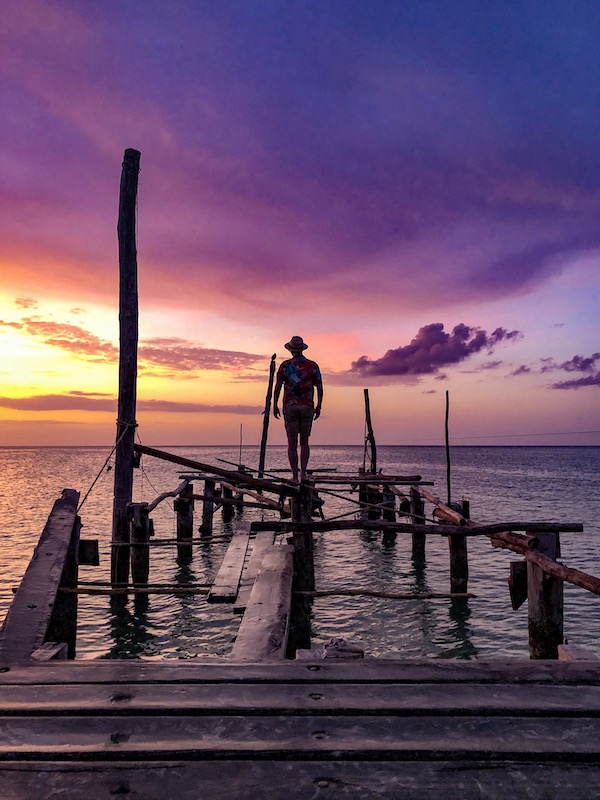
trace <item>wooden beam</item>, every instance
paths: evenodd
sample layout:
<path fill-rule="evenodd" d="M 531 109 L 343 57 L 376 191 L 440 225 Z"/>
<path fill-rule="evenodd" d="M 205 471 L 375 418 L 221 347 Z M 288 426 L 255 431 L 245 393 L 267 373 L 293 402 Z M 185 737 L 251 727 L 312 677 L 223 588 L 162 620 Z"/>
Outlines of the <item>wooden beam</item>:
<path fill-rule="evenodd" d="M 207 597 L 208 602 L 215 603 L 233 603 L 237 597 L 240 581 L 250 537 L 250 522 L 239 524 L 232 537 L 211 589 Z"/>
<path fill-rule="evenodd" d="M 16 662 L 29 659 L 33 652 L 43 645 L 51 622 L 54 607 L 74 534 L 79 532 L 77 509 L 80 493 L 71 489 L 64 489 L 61 498 L 55 502 L 28 567 L 13 599 L 0 634 L 0 661 L 5 662 Z"/>
<path fill-rule="evenodd" d="M 278 483 L 268 479 L 257 479 L 244 472 L 222 469 L 205 463 L 175 455 L 162 450 L 135 443 L 134 448 L 135 452 L 148 455 L 166 461 L 202 471 L 214 476 L 221 477 L 235 484 L 239 490 L 239 486 L 248 486 L 259 489 L 264 489 L 280 495 L 295 495 L 298 490 L 298 486 L 283 482 Z"/>
<path fill-rule="evenodd" d="M 241 578 L 237 597 L 233 609 L 233 613 L 244 613 L 255 581 L 262 565 L 266 552 L 272 548 L 274 537 L 273 533 L 266 532 L 262 534 L 255 536 L 252 552 L 247 566 L 243 571 Z"/>
<path fill-rule="evenodd" d="M 290 619 L 293 567 L 292 546 L 275 546 L 265 554 L 260 571 L 255 582 L 239 631 L 233 646 L 231 655 L 232 659 L 243 661 L 263 661 L 284 659 L 286 651 Z"/>

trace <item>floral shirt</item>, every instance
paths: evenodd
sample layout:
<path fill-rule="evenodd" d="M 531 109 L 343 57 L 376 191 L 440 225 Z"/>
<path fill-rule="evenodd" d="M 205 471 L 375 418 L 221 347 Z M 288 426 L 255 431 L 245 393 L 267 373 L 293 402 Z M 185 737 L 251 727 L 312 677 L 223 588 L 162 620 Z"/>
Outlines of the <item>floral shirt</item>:
<path fill-rule="evenodd" d="M 277 383 L 283 383 L 284 389 L 283 406 L 295 405 L 314 406 L 314 387 L 322 382 L 319 366 L 313 361 L 306 359 L 303 355 L 299 355 L 285 361 L 280 365 L 277 375 Z"/>

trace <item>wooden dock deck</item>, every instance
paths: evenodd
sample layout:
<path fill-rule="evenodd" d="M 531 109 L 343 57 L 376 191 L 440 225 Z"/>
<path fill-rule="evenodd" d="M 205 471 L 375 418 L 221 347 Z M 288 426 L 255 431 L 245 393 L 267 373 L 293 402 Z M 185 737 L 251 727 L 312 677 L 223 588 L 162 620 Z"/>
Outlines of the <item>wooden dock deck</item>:
<path fill-rule="evenodd" d="M 470 662 L 365 660 L 350 663 L 286 661 L 272 664 L 201 663 L 158 663 L 123 661 L 69 662 L 6 666 L 0 673 L 0 796 L 5 800 L 29 798 L 182 800 L 248 798 L 303 798 L 397 798 L 419 800 L 443 796 L 447 800 L 526 798 L 564 799 L 566 792 L 586 799 L 600 796 L 600 662 L 517 661 Z"/>

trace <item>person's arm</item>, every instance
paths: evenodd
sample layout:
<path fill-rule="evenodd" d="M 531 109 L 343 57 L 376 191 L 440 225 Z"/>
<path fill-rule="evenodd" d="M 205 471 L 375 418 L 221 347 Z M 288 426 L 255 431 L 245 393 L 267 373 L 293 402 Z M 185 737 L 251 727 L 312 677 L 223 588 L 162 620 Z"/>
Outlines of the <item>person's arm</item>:
<path fill-rule="evenodd" d="M 280 413 L 278 405 L 279 398 L 281 390 L 283 384 L 283 380 L 278 377 L 277 381 L 275 386 L 273 404 L 273 414 L 276 419 L 280 418 Z"/>
<path fill-rule="evenodd" d="M 320 415 L 321 411 L 323 396 L 323 385 L 320 381 L 316 383 L 317 397 L 317 404 L 314 411 L 314 419 L 318 419 Z"/>

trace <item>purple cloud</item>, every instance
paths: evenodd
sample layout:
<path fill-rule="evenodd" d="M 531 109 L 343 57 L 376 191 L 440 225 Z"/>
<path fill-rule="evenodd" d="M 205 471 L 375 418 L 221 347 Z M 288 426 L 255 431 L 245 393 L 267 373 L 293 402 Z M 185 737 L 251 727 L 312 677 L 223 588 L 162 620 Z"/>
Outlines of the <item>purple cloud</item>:
<path fill-rule="evenodd" d="M 531 369 L 526 365 L 520 365 L 520 366 L 509 374 L 512 376 L 518 376 L 531 373 Z"/>
<path fill-rule="evenodd" d="M 509 341 L 520 338 L 522 334 L 518 331 L 508 331 L 503 328 L 498 328 L 489 334 L 484 330 L 462 324 L 455 326 L 451 333 L 445 332 L 443 323 L 433 323 L 420 328 L 417 334 L 410 344 L 389 350 L 380 359 L 371 359 L 365 355 L 352 363 L 351 371 L 362 376 L 384 376 L 423 375 L 437 372 L 440 368 L 459 363 L 482 351 L 491 353 L 496 345 L 504 341 Z"/>
<path fill-rule="evenodd" d="M 596 373 L 591 375 L 586 376 L 576 379 L 559 382 L 552 384 L 552 389 L 576 389 L 589 386 L 600 386 L 600 373 Z"/>

